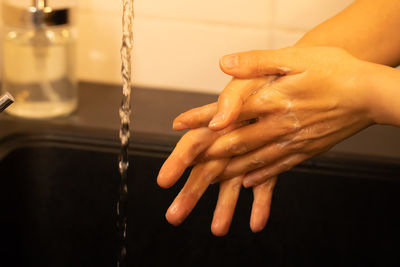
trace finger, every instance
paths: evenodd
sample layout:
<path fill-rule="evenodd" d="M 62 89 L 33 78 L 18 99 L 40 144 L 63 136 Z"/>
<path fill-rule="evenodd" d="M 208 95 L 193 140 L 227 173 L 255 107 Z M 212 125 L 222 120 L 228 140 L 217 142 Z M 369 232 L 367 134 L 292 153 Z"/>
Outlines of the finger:
<path fill-rule="evenodd" d="M 210 104 L 201 107 L 195 108 L 181 114 L 174 120 L 173 125 L 173 129 L 177 131 L 188 129 L 193 129 L 201 127 L 207 127 L 209 123 L 213 117 L 216 113 L 218 108 L 218 104 L 217 102 Z"/>
<path fill-rule="evenodd" d="M 186 168 L 190 166 L 198 155 L 204 151 L 218 136 L 218 133 L 212 131 L 207 128 L 201 128 L 192 130 L 185 134 L 180 140 L 171 154 L 165 162 L 160 170 L 157 180 L 158 185 L 164 188 L 168 188 L 175 184 L 177 180 L 181 177 Z"/>
<path fill-rule="evenodd" d="M 284 117 L 275 115 L 270 115 L 264 118 L 260 118 L 258 122 L 236 129 L 220 137 L 209 147 L 205 153 L 210 158 L 230 157 L 243 154 L 261 147 L 275 140 L 281 136 L 285 136 L 294 132 L 298 127 L 296 118 L 287 116 Z"/>
<path fill-rule="evenodd" d="M 246 174 L 243 180 L 243 186 L 247 188 L 258 185 L 264 182 L 270 178 L 278 175 L 289 170 L 298 164 L 305 160 L 310 156 L 303 154 L 295 154 L 279 160 L 272 164 L 261 168 Z"/>
<path fill-rule="evenodd" d="M 184 186 L 173 202 L 169 208 L 166 213 L 166 220 L 173 225 L 178 225 L 183 222 L 190 213 L 211 182 L 220 174 L 225 167 L 229 160 L 230 159 L 221 159 L 219 160 L 213 160 L 196 165 L 193 169 L 189 177 Z"/>
<path fill-rule="evenodd" d="M 225 106 L 236 111 L 240 109 L 240 115 L 234 114 L 232 119 L 237 116 L 236 122 L 240 122 L 259 117 L 260 115 L 268 113 L 275 113 L 279 111 L 279 108 L 283 109 L 287 109 L 289 103 L 286 96 L 281 93 L 275 87 L 270 87 L 273 82 L 277 79 L 277 76 L 269 76 L 263 85 L 258 84 L 252 92 L 246 98 L 240 94 L 234 94 L 232 91 L 228 93 L 223 92 L 219 98 L 219 102 L 192 109 L 179 115 L 174 121 L 173 125 L 173 129 L 176 130 L 193 129 L 210 125 L 210 121 L 216 114 L 218 110 L 224 110 Z M 240 101 L 233 98 L 242 98 L 244 101 L 243 105 Z M 214 130 L 219 128 L 210 126 L 210 128 Z M 231 103 L 236 103 L 237 107 L 233 108 L 235 104 L 229 104 Z M 230 119 L 226 122 L 231 123 Z M 229 103 L 225 105 L 221 103 Z"/>
<path fill-rule="evenodd" d="M 173 125 L 173 130 L 178 131 L 189 129 L 196 129 L 202 127 L 208 127 L 212 118 L 213 118 L 217 111 L 217 102 L 193 109 L 181 114 L 174 120 Z M 266 113 L 266 105 L 260 105 L 261 101 L 251 97 L 245 103 L 242 107 L 241 111 L 238 118 L 235 122 L 240 123 L 256 118 L 260 116 L 260 114 Z M 269 106 L 269 111 L 273 110 L 272 106 Z M 248 101 L 251 100 L 251 102 Z"/>
<path fill-rule="evenodd" d="M 239 117 L 239 121 L 252 118 L 256 118 L 270 114 L 279 114 L 283 115 L 291 111 L 294 102 L 290 100 L 290 98 L 281 90 L 287 87 L 287 82 L 281 79 L 277 80 L 275 75 L 271 83 L 265 86 L 253 94 L 248 97 L 244 103 Z"/>
<path fill-rule="evenodd" d="M 216 209 L 215 209 L 212 223 L 211 228 L 212 233 L 217 236 L 223 236 L 227 234 L 229 230 L 232 220 L 234 212 L 239 195 L 241 189 L 243 176 L 240 176 L 224 181 L 220 183 L 219 194 Z"/>
<path fill-rule="evenodd" d="M 255 233 L 262 231 L 265 227 L 269 218 L 270 212 L 271 202 L 272 200 L 273 190 L 276 184 L 277 177 L 273 177 L 261 184 L 253 187 L 253 193 L 254 197 L 251 214 L 250 225 L 251 230 Z"/>
<path fill-rule="evenodd" d="M 259 50 L 237 53 L 222 57 L 220 61 L 220 68 L 227 74 L 235 77 L 244 79 L 248 78 L 261 77 L 267 75 L 284 75 L 303 72 L 304 70 L 304 63 L 300 56 L 304 57 L 304 53 L 299 54 L 300 50 L 304 52 L 305 49 L 297 48 L 296 49 L 290 48 L 282 48 L 284 49 L 272 50 Z"/>
<path fill-rule="evenodd" d="M 275 141 L 269 145 L 266 145 L 260 148 L 240 156 L 235 157 L 231 159 L 229 163 L 224 170 L 222 174 L 218 177 L 218 181 L 229 179 L 236 176 L 244 174 L 271 164 L 280 159 L 287 157 L 294 149 L 291 141 L 282 142 Z"/>
<path fill-rule="evenodd" d="M 254 92 L 258 90 L 262 87 L 268 85 L 273 79 L 273 77 L 262 77 L 262 78 L 246 80 L 247 79 L 233 79 L 226 87 L 220 95 L 218 101 L 218 108 L 217 112 L 209 124 L 209 128 L 213 130 L 220 130 L 228 126 L 232 122 L 237 120 L 241 112 L 242 105 L 248 97 L 250 95 Z"/>
<path fill-rule="evenodd" d="M 182 175 L 186 168 L 194 164 L 196 160 L 200 161 L 205 158 L 204 151 L 220 136 L 241 126 L 240 124 L 236 123 L 223 130 L 216 132 L 205 127 L 192 130 L 186 133 L 180 140 L 171 154 L 165 162 L 162 167 L 157 178 L 157 183 L 164 188 L 168 188 L 175 184 L 176 182 Z"/>
<path fill-rule="evenodd" d="M 195 129 L 203 127 L 208 127 L 210 121 L 216 113 L 217 109 L 217 103 L 213 103 L 208 105 L 193 109 L 184 113 L 180 115 L 174 120 L 173 127 L 174 130 L 179 131 L 189 129 Z M 251 109 L 246 105 L 240 114 L 238 119 L 235 123 L 239 126 L 248 125 L 250 120 L 255 120 L 255 118 L 260 115 L 257 109 Z"/>

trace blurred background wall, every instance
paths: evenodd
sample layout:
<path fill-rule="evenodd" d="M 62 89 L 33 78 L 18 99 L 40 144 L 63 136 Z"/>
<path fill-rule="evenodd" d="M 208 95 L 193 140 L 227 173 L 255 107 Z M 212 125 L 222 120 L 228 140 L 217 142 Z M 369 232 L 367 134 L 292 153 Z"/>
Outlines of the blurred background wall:
<path fill-rule="evenodd" d="M 349 0 L 332 0 L 328 1 L 318 0 L 135 0 L 135 9 L 136 15 L 134 25 L 135 48 L 134 59 L 134 84 L 145 87 L 195 91 L 209 93 L 219 93 L 230 78 L 219 70 L 218 61 L 221 56 L 233 52 L 255 49 L 267 49 L 285 47 L 293 44 L 307 31 L 343 9 L 353 1 Z M 122 0 L 48 0 L 51 6 L 61 6 L 65 3 L 74 2 L 78 7 L 77 27 L 79 35 L 78 44 L 78 73 L 80 80 L 94 82 L 120 84 L 120 60 Z M 33 0 L 0 0 L 27 7 Z"/>
<path fill-rule="evenodd" d="M 276 48 L 289 46 L 299 39 L 304 33 L 324 20 L 332 16 L 350 4 L 352 0 L 174 0 L 135 0 L 136 19 L 135 26 L 134 83 L 139 86 L 219 93 L 230 78 L 219 70 L 218 61 L 222 55 L 233 52 L 246 50 Z M 120 64 L 119 53 L 121 34 L 121 0 L 79 0 L 79 10 L 78 25 L 79 35 L 78 58 L 78 72 L 81 80 L 120 84 Z"/>

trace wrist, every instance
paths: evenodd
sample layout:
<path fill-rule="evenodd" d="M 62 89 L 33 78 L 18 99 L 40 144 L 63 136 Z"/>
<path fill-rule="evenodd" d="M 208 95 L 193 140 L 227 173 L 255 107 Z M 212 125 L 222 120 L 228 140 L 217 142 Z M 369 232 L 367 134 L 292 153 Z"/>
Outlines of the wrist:
<path fill-rule="evenodd" d="M 400 71 L 396 69 L 382 65 L 372 63 L 368 63 L 367 67 L 364 74 L 364 87 L 366 91 L 367 99 L 366 103 L 368 110 L 368 115 L 375 123 L 387 125 L 400 126 L 400 75 Z"/>

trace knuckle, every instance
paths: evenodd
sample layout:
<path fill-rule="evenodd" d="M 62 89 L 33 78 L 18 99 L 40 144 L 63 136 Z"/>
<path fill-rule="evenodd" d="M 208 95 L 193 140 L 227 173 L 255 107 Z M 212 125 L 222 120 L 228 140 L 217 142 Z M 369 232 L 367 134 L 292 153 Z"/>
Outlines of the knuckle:
<path fill-rule="evenodd" d="M 253 158 L 248 162 L 247 169 L 250 169 L 248 170 L 259 168 L 265 166 L 266 162 L 266 161 L 259 158 L 259 157 L 255 157 Z"/>
<path fill-rule="evenodd" d="M 197 137 L 193 135 L 189 135 L 188 134 L 187 139 L 189 142 L 189 148 L 193 150 L 197 150 L 199 147 L 201 143 L 198 138 L 195 138 Z"/>
<path fill-rule="evenodd" d="M 306 145 L 310 142 L 307 140 L 293 140 L 290 144 L 288 150 L 291 153 L 297 153 L 301 151 L 305 151 L 308 146 Z"/>
<path fill-rule="evenodd" d="M 259 179 L 257 180 L 264 180 L 274 175 L 271 169 L 272 168 L 266 167 L 268 168 L 263 168 L 263 169 L 259 171 Z"/>
<path fill-rule="evenodd" d="M 186 151 L 190 150 L 191 151 L 190 155 L 196 155 L 200 153 L 203 148 L 203 143 L 201 142 L 201 138 L 198 138 L 198 136 L 189 132 L 184 136 L 186 142 L 182 143 L 181 148 L 182 148 Z"/>
<path fill-rule="evenodd" d="M 227 149 L 231 154 L 236 155 L 244 154 L 247 150 L 246 146 L 242 143 L 238 142 L 232 142 L 232 143 L 228 145 Z"/>
<path fill-rule="evenodd" d="M 264 90 L 257 95 L 257 99 L 256 103 L 260 105 L 261 107 L 266 108 L 266 104 L 267 104 L 270 98 L 270 92 L 268 90 Z"/>
<path fill-rule="evenodd" d="M 281 136 L 284 136 L 292 134 L 298 133 L 300 127 L 298 123 L 292 120 L 292 118 L 289 118 L 288 120 L 287 116 L 285 119 L 281 121 L 280 126 L 280 130 Z"/>
<path fill-rule="evenodd" d="M 292 167 L 292 166 L 288 161 L 284 161 L 280 163 L 279 169 L 282 171 L 287 171 L 291 169 Z"/>
<path fill-rule="evenodd" d="M 206 181 L 210 183 L 214 181 L 216 177 L 218 177 L 220 174 L 224 169 L 225 165 L 225 163 L 218 161 L 211 161 L 203 164 L 199 176 L 200 177 Z"/>
<path fill-rule="evenodd" d="M 242 153 L 246 152 L 246 146 L 243 142 L 239 140 L 238 136 L 234 135 L 229 135 L 224 137 L 225 141 L 224 139 L 226 145 L 225 146 L 226 151 L 230 153 L 229 154 L 235 155 L 244 154 Z"/>

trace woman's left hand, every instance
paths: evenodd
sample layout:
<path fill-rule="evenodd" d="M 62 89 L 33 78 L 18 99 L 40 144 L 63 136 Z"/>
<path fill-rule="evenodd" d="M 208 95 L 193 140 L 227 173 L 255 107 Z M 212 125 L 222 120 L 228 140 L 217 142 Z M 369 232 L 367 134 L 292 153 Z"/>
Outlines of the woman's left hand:
<path fill-rule="evenodd" d="M 171 187 L 182 175 L 185 169 L 194 164 L 200 158 L 202 154 L 221 134 L 240 126 L 234 125 L 222 131 L 216 132 L 204 127 L 189 131 L 181 139 L 161 169 L 157 180 L 159 185 L 164 188 Z M 166 217 L 169 222 L 174 225 L 178 225 L 184 221 L 208 187 L 223 171 L 231 159 L 228 158 L 200 162 L 195 165 L 189 177 L 184 186 L 167 211 Z M 218 199 L 211 227 L 213 234 L 217 236 L 222 236 L 228 233 L 242 185 L 242 180 L 243 176 L 238 176 L 231 179 L 220 182 L 219 193 Z M 254 233 L 262 230 L 265 226 L 269 217 L 273 189 L 276 183 L 275 177 L 253 188 L 253 193 L 254 197 L 250 222 L 250 227 Z"/>

